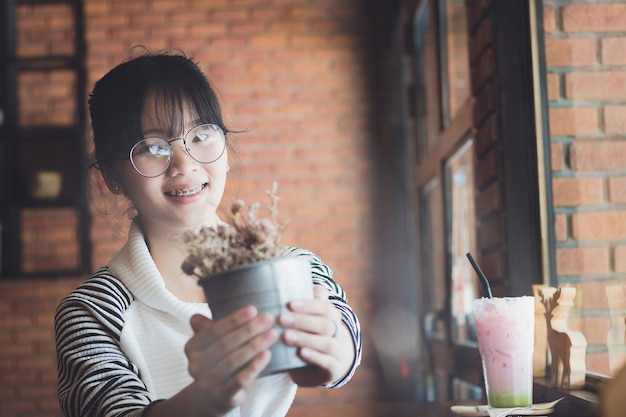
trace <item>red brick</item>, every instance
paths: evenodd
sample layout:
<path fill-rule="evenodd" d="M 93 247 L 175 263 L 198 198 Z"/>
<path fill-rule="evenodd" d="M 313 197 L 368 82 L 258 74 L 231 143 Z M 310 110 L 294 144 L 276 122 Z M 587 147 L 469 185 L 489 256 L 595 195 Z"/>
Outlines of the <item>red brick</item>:
<path fill-rule="evenodd" d="M 149 5 L 150 3 L 150 9 L 158 13 L 163 13 L 178 10 L 181 8 L 181 2 L 178 0 L 150 0 Z"/>
<path fill-rule="evenodd" d="M 157 31 L 160 35 L 165 30 L 179 27 L 170 25 L 172 20 L 185 19 L 189 22 L 189 26 L 192 27 L 194 23 L 196 23 L 204 18 L 203 14 L 199 13 L 189 13 L 185 11 L 173 11 L 175 12 L 159 14 L 140 12 L 135 12 L 129 15 L 129 26 L 137 26 L 145 28 L 153 33 Z"/>
<path fill-rule="evenodd" d="M 219 8 L 227 8 L 232 7 L 232 0 L 210 0 L 211 7 L 218 9 Z M 206 0 L 191 0 L 190 8 L 201 9 L 206 8 L 207 4 Z M 242 0 L 241 3 L 242 4 L 250 3 L 259 5 L 260 7 L 264 6 L 267 2 L 267 0 Z"/>
<path fill-rule="evenodd" d="M 567 216 L 561 213 L 557 213 L 554 217 L 554 228 L 555 238 L 557 242 L 562 242 L 568 240 L 568 233 Z"/>
<path fill-rule="evenodd" d="M 605 345 L 606 343 L 608 332 L 611 326 L 611 322 L 609 317 L 583 317 L 581 320 L 581 330 L 587 341 L 587 345 Z"/>
<path fill-rule="evenodd" d="M 3 384 L 6 384 L 8 386 L 12 386 L 19 387 L 20 385 L 27 386 L 31 386 L 39 382 L 37 377 L 38 376 L 31 372 L 29 373 L 22 372 L 21 370 L 18 372 L 3 372 Z"/>
<path fill-rule="evenodd" d="M 591 107 L 567 107 L 565 108 L 550 108 L 549 112 L 550 124 L 550 134 L 553 136 L 563 136 L 568 135 L 577 136 L 592 135 L 598 133 L 599 129 L 598 122 L 598 109 Z"/>
<path fill-rule="evenodd" d="M 604 71 L 586 72 L 576 72 L 565 74 L 566 98 L 574 100 L 601 100 L 620 99 L 624 97 L 626 93 L 626 72 L 620 71 Z"/>
<path fill-rule="evenodd" d="M 626 203 L 626 176 L 613 176 L 608 179 L 609 183 L 609 202 L 615 204 L 622 204 Z"/>
<path fill-rule="evenodd" d="M 0 354 L 5 357 L 11 357 L 16 358 L 33 355 L 35 352 L 34 345 L 23 345 L 11 344 L 9 345 L 0 345 Z"/>
<path fill-rule="evenodd" d="M 603 65 L 626 65 L 626 38 L 603 38 L 600 40 L 601 44 L 601 61 Z"/>
<path fill-rule="evenodd" d="M 568 5 L 561 8 L 563 29 L 566 32 L 622 32 L 626 31 L 626 5 L 622 4 L 592 4 L 588 5 Z"/>
<path fill-rule="evenodd" d="M 609 249 L 604 247 L 579 247 L 575 248 L 557 248 L 556 255 L 556 266 L 558 275 L 563 276 L 569 275 L 578 276 L 604 274 L 610 273 Z"/>
<path fill-rule="evenodd" d="M 606 241 L 622 239 L 626 234 L 626 211 L 600 211 L 580 212 L 572 214 L 572 230 L 574 239 L 584 241 Z"/>
<path fill-rule="evenodd" d="M 251 12 L 252 16 L 252 20 L 259 20 L 267 22 L 283 22 L 287 14 L 287 10 L 284 8 L 279 8 L 271 5 L 263 7 L 258 5 L 253 8 Z"/>
<path fill-rule="evenodd" d="M 610 134 L 626 134 L 626 105 L 606 105 L 604 109 L 605 133 Z"/>
<path fill-rule="evenodd" d="M 556 142 L 550 144 L 551 169 L 554 173 L 556 171 L 560 171 L 564 169 L 564 159 L 563 144 Z"/>
<path fill-rule="evenodd" d="M 560 207 L 565 206 L 575 206 L 596 205 L 603 202 L 603 179 L 596 177 L 585 178 L 577 177 L 557 177 L 552 180 L 553 190 L 554 206 Z"/>
<path fill-rule="evenodd" d="M 211 10 L 210 19 L 218 21 L 229 21 L 231 22 L 244 21 L 248 19 L 250 15 L 250 10 L 245 8 L 220 8 Z"/>
<path fill-rule="evenodd" d="M 556 32 L 556 15 L 554 6 L 543 6 L 543 15 L 544 33 L 549 34 Z"/>
<path fill-rule="evenodd" d="M 615 272 L 623 273 L 626 272 L 626 245 L 617 245 L 614 249 L 614 268 Z"/>
<path fill-rule="evenodd" d="M 561 94 L 560 91 L 560 78 L 558 74 L 553 72 L 547 72 L 546 76 L 547 90 L 547 97 L 549 101 L 555 101 L 559 99 Z"/>
<path fill-rule="evenodd" d="M 626 141 L 604 141 L 599 140 L 595 141 L 576 141 L 570 145 L 570 165 L 572 169 L 583 171 L 597 171 L 618 170 L 623 169 L 626 158 Z"/>
<path fill-rule="evenodd" d="M 607 287 L 620 283 L 619 281 L 613 280 L 590 280 L 588 281 L 584 280 L 578 284 L 578 293 L 577 297 L 580 301 L 580 308 L 585 311 L 594 310 L 607 310 L 609 307 L 606 292 Z M 602 343 L 606 343 L 606 333 L 605 338 Z"/>
<path fill-rule="evenodd" d="M 131 15 L 123 13 L 112 13 L 101 15 L 95 14 L 86 16 L 87 22 L 90 28 L 92 26 L 99 29 L 106 28 L 107 32 L 110 32 L 112 29 L 127 26 L 130 24 Z M 97 44 L 98 48 L 98 53 L 103 52 L 100 50 L 101 46 Z M 118 49 L 118 54 L 120 53 Z M 126 51 L 121 52 L 125 53 Z M 119 63 L 119 56 L 118 61 Z"/>
<path fill-rule="evenodd" d="M 20 285 L 14 282 L 8 281 L 0 282 L 0 290 L 1 298 L 6 298 L 7 300 L 20 299 L 27 297 L 31 297 L 36 296 L 38 290 L 35 285 L 26 285 L 23 283 Z"/>
<path fill-rule="evenodd" d="M 56 354 L 54 350 L 53 350 L 47 354 L 41 354 L 41 351 L 36 357 L 30 357 L 20 358 L 17 364 L 17 368 L 23 372 L 35 372 L 39 373 L 40 370 L 51 370 L 55 369 L 56 363 Z M 54 336 L 51 331 L 49 337 L 53 338 Z"/>
<path fill-rule="evenodd" d="M 317 7 L 309 7 L 297 6 L 290 9 L 290 14 L 292 18 L 300 19 L 323 18 L 327 15 L 326 14 L 325 8 Z"/>
<path fill-rule="evenodd" d="M 545 42 L 546 65 L 550 67 L 565 67 L 588 66 L 592 65 L 596 63 L 596 40 L 589 38 L 547 38 Z"/>
<path fill-rule="evenodd" d="M 93 0 L 91 1 L 85 2 L 84 9 L 85 16 L 91 16 L 100 14 L 101 15 L 109 15 L 111 8 L 111 3 L 105 0 Z"/>

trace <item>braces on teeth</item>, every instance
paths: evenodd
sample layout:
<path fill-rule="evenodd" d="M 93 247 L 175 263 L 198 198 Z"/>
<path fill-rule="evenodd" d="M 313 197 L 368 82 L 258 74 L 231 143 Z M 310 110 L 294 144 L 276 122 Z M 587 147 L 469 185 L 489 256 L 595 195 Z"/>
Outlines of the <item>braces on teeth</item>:
<path fill-rule="evenodd" d="M 194 187 L 190 189 L 179 190 L 175 190 L 168 193 L 168 194 L 178 196 L 178 197 L 183 196 L 188 196 L 194 194 L 198 192 L 203 188 L 204 188 L 204 185 L 199 185 L 201 186 Z"/>

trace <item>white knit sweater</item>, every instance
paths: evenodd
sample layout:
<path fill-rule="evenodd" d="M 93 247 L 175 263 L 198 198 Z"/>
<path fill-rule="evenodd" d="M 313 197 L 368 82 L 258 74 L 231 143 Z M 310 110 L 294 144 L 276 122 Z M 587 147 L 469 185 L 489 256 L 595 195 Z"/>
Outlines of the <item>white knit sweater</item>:
<path fill-rule="evenodd" d="M 134 222 L 130 230 L 128 242 L 109 264 L 109 269 L 113 276 L 117 276 L 136 298 L 128 308 L 120 342 L 122 350 L 139 368 L 141 377 L 153 397 L 158 399 L 169 398 L 191 383 L 192 379 L 188 372 L 186 357 L 183 353 L 185 344 L 193 334 L 189 321 L 192 314 L 199 313 L 211 317 L 207 303 L 194 303 L 181 301 L 165 288 L 164 282 L 151 256 L 139 227 Z M 247 399 L 241 407 L 243 416 L 257 417 L 285 415 L 293 400 L 297 387 L 285 373 L 257 379 L 250 388 Z M 239 416 L 238 409 L 228 415 Z"/>

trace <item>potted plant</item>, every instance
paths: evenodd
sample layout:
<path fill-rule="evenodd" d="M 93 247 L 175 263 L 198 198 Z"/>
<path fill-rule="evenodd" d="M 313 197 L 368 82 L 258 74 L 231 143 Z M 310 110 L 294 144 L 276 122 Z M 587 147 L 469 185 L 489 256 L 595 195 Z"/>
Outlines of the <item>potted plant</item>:
<path fill-rule="evenodd" d="M 248 206 L 241 200 L 236 200 L 232 205 L 226 222 L 213 228 L 204 226 L 183 236 L 183 241 L 188 255 L 181 267 L 186 274 L 197 277 L 198 283 L 203 289 L 214 319 L 218 320 L 245 306 L 254 305 L 259 312 L 269 312 L 276 316 L 287 309 L 287 303 L 295 298 L 313 298 L 313 286 L 310 264 L 306 259 L 287 256 L 287 247 L 280 243 L 283 225 L 278 220 L 276 182 L 267 193 L 272 201 L 268 207 L 269 217 L 259 217 L 260 204 L 254 203 Z M 281 340 L 271 347 L 272 359 L 260 376 L 282 372 L 307 365 L 297 355 L 297 348 L 284 345 Z M 276 331 L 281 335 L 282 329 L 276 325 Z"/>

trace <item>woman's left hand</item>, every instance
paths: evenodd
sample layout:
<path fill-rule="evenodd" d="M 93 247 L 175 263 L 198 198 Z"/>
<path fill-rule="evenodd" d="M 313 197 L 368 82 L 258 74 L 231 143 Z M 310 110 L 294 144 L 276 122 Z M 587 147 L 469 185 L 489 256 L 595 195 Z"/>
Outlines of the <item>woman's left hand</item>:
<path fill-rule="evenodd" d="M 288 345 L 297 347 L 299 356 L 312 366 L 296 369 L 289 372 L 293 381 L 300 386 L 316 386 L 337 380 L 347 373 L 354 360 L 355 355 L 354 346 L 351 336 L 347 328 L 342 324 L 341 313 L 328 299 L 329 293 L 325 288 L 319 285 L 314 285 L 314 299 L 301 299 L 292 301 L 288 304 L 289 312 L 283 313 L 278 317 L 278 324 L 286 329 L 282 336 L 282 340 Z"/>

